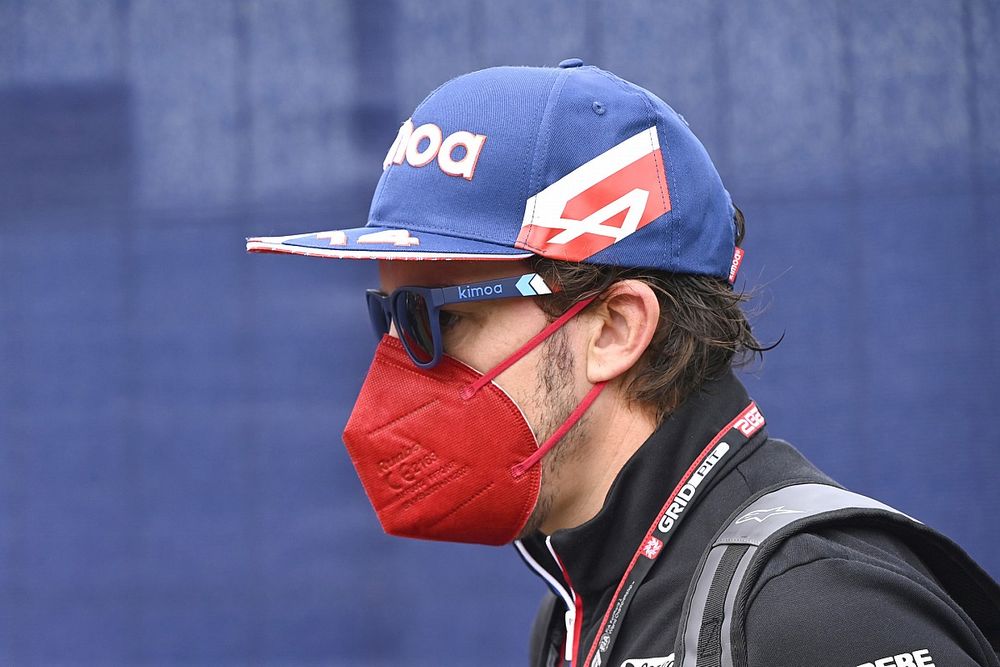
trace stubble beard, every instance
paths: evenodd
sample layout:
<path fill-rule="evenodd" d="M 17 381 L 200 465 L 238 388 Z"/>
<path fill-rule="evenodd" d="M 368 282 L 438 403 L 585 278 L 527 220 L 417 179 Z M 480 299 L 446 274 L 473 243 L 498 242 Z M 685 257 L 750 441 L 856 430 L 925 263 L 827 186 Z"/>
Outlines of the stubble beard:
<path fill-rule="evenodd" d="M 536 431 L 539 445 L 547 440 L 566 420 L 578 404 L 572 381 L 575 361 L 565 330 L 560 329 L 545 342 L 536 380 L 535 401 L 535 413 L 540 415 Z M 586 438 L 588 420 L 586 413 L 541 460 L 541 485 L 538 501 L 517 539 L 521 539 L 539 530 L 551 513 L 561 473 L 565 471 L 567 462 L 578 459 L 582 453 L 582 444 Z"/>

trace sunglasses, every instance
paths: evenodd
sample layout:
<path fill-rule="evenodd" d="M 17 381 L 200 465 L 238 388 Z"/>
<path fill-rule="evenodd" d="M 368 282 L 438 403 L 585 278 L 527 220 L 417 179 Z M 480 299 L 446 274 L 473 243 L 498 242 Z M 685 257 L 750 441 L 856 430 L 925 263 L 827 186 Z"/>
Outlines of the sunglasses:
<path fill-rule="evenodd" d="M 539 274 L 529 273 L 523 275 L 445 287 L 429 287 L 407 286 L 399 287 L 388 295 L 377 290 L 366 290 L 366 296 L 369 313 L 376 336 L 380 338 L 388 333 L 393 322 L 404 348 L 415 365 L 420 368 L 429 369 L 437 365 L 443 354 L 441 308 L 445 305 L 517 297 L 533 297 L 548 294 L 559 290 L 549 287 Z"/>

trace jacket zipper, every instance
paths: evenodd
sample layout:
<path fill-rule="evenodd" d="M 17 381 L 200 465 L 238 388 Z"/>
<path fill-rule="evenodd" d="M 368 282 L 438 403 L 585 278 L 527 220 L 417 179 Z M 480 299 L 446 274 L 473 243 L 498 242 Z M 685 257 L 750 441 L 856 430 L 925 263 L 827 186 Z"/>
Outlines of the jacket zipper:
<path fill-rule="evenodd" d="M 546 540 L 546 545 L 555 562 L 560 569 L 567 584 L 571 599 L 565 601 L 567 605 L 567 610 L 565 616 L 567 639 L 565 655 L 565 660 L 571 663 L 571 667 L 576 664 L 574 660 L 579 638 L 579 624 L 582 620 L 582 599 L 573 588 L 572 582 L 566 569 L 554 549 L 551 542 L 551 535 Z"/>
<path fill-rule="evenodd" d="M 519 541 L 514 541 L 514 546 L 531 569 L 535 571 L 563 601 L 566 611 L 564 616 L 566 628 L 565 660 L 572 664 L 573 657 L 578 638 L 578 632 L 577 621 L 582 621 L 582 601 L 573 589 L 571 582 L 567 573 L 551 544 L 551 539 L 549 536 L 546 540 L 546 545 L 556 565 L 560 569 L 569 588 L 564 587 L 543 567 L 533 558 Z"/>
<path fill-rule="evenodd" d="M 565 661 L 572 663 L 573 653 L 573 649 L 575 645 L 575 605 L 565 611 L 566 640 L 565 645 L 565 653 L 564 657 Z"/>

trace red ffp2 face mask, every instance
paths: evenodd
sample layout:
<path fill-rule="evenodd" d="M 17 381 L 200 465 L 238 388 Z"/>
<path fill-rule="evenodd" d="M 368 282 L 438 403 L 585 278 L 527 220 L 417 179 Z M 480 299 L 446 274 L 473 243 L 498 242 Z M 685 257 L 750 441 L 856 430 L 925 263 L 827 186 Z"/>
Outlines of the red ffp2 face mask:
<path fill-rule="evenodd" d="M 435 368 L 424 370 L 414 367 L 399 340 L 385 335 L 380 343 L 343 435 L 349 455 L 384 530 L 393 535 L 425 539 L 500 545 L 513 541 L 525 525 L 538 500 L 541 478 L 540 458 L 574 425 L 605 386 L 597 383 L 560 428 L 540 447 L 519 406 L 491 380 L 547 337 L 590 302 L 580 302 L 485 376 L 446 354 Z"/>

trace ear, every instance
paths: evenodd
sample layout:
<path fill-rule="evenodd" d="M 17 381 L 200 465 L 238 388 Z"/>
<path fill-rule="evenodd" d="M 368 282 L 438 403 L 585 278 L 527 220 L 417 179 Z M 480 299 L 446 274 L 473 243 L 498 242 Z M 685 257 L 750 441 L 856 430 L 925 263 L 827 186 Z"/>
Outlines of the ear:
<path fill-rule="evenodd" d="M 624 375 L 635 365 L 650 343 L 659 322 L 660 306 L 653 290 L 647 283 L 637 280 L 626 280 L 616 283 L 603 294 L 591 315 L 592 328 L 587 357 L 587 378 L 590 383 L 609 381 Z"/>

